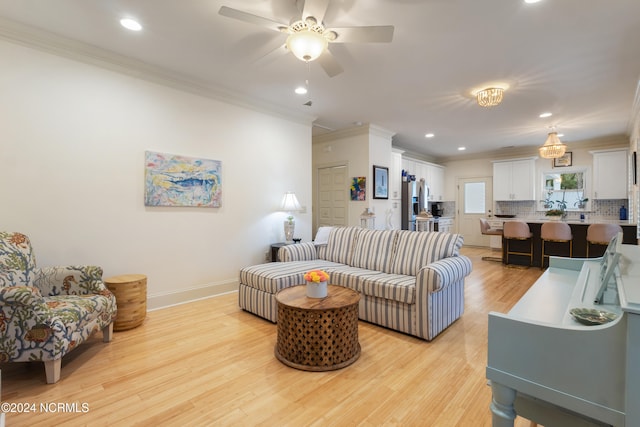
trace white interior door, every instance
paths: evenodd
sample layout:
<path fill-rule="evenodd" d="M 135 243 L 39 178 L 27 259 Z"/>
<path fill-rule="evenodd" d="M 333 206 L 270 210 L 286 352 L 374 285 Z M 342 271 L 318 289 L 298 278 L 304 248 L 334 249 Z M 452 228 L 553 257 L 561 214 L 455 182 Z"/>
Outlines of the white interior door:
<path fill-rule="evenodd" d="M 475 246 L 490 246 L 490 238 L 481 234 L 480 229 L 480 223 L 479 219 L 485 217 L 492 215 L 493 204 L 492 185 L 492 177 L 482 177 L 480 178 L 463 178 L 458 180 L 458 198 L 457 202 L 458 210 L 457 214 L 458 232 L 464 236 L 464 245 Z"/>
<path fill-rule="evenodd" d="M 335 167 L 318 168 L 317 215 L 316 227 L 325 226 L 346 226 L 348 223 L 348 198 L 349 184 L 347 180 L 347 166 L 333 166 Z"/>

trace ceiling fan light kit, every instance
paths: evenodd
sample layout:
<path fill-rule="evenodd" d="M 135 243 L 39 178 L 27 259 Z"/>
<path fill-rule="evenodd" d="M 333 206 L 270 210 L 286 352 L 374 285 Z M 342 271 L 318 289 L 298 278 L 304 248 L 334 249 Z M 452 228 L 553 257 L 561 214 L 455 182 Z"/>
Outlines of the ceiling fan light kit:
<path fill-rule="evenodd" d="M 326 27 L 323 21 L 330 0 L 304 0 L 301 17 L 290 25 L 267 18 L 224 6 L 219 9 L 220 15 L 287 34 L 286 47 L 297 58 L 308 63 L 317 59 L 319 64 L 329 77 L 334 77 L 344 71 L 329 49 L 329 43 L 388 43 L 392 41 L 394 26 Z"/>
<path fill-rule="evenodd" d="M 542 158 L 553 159 L 562 157 L 565 153 L 566 149 L 566 145 L 561 142 L 556 132 L 549 132 L 547 139 L 542 147 L 539 148 L 539 153 Z"/>
<path fill-rule="evenodd" d="M 478 105 L 485 107 L 491 107 L 499 105 L 503 99 L 504 89 L 499 87 L 491 87 L 484 89 L 480 90 L 476 93 L 476 97 Z"/>
<path fill-rule="evenodd" d="M 324 29 L 318 25 L 311 27 L 305 27 L 302 29 L 294 32 L 288 36 L 286 43 L 287 48 L 299 59 L 306 62 L 313 61 L 319 57 L 324 52 L 328 45 L 328 39 L 323 35 Z"/>

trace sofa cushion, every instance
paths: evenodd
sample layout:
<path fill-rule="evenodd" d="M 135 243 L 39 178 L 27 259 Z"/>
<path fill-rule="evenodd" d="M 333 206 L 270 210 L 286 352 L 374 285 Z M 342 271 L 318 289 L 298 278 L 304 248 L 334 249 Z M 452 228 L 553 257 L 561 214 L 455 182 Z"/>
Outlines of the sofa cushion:
<path fill-rule="evenodd" d="M 325 260 L 338 263 L 351 265 L 354 245 L 358 235 L 363 229 L 355 227 L 335 227 L 331 230 L 326 248 L 319 250 L 318 254 L 322 256 Z"/>
<path fill-rule="evenodd" d="M 343 266 L 326 269 L 330 277 L 329 283 L 350 288 L 359 292 L 362 292 L 362 288 L 363 280 L 381 274 L 379 271 L 370 270 L 361 268 L 344 265 Z"/>
<path fill-rule="evenodd" d="M 331 231 L 334 227 L 330 226 L 322 226 L 318 228 L 314 241 L 315 245 L 325 245 L 328 243 L 328 239 Z"/>
<path fill-rule="evenodd" d="M 416 276 L 409 276 L 405 275 L 381 273 L 377 275 L 363 278 L 361 286 L 361 292 L 366 295 L 369 295 L 384 299 L 396 301 L 412 305 L 415 301 L 416 286 Z"/>
<path fill-rule="evenodd" d="M 397 232 L 396 247 L 391 269 L 391 273 L 415 276 L 421 267 L 446 257 L 458 256 L 463 243 L 463 237 L 459 234 L 436 232 L 418 232 L 402 230 Z"/>
<path fill-rule="evenodd" d="M 305 283 L 304 274 L 308 271 L 316 269 L 323 269 L 327 271 L 332 267 L 340 267 L 343 265 L 321 260 L 315 260 L 313 261 L 302 261 L 282 262 L 268 263 L 251 266 L 241 269 L 240 274 L 240 283 L 256 289 L 274 294 L 281 289 Z"/>
<path fill-rule="evenodd" d="M 394 242 L 397 232 L 393 230 L 375 230 L 363 229 L 358 235 L 354 247 L 351 266 L 374 270 L 387 273 L 391 271 L 391 266 Z"/>

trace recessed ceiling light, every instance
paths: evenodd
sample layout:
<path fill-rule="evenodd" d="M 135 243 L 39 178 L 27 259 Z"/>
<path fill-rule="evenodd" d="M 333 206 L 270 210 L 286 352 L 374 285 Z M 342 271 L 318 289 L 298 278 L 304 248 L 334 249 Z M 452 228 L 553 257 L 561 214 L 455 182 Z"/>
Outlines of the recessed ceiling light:
<path fill-rule="evenodd" d="M 557 135 L 559 138 L 564 137 L 564 134 L 562 133 L 558 133 Z"/>
<path fill-rule="evenodd" d="M 551 117 L 552 115 L 552 113 L 550 112 L 545 112 L 539 115 L 540 118 L 544 118 Z"/>
<path fill-rule="evenodd" d="M 540 0 L 524 0 L 526 4 L 527 3 L 531 4 L 536 3 L 542 1 Z"/>
<path fill-rule="evenodd" d="M 458 151 L 462 151 L 466 150 L 466 147 L 462 146 L 460 147 L 458 147 Z"/>
<path fill-rule="evenodd" d="M 296 94 L 303 95 L 307 93 L 307 88 L 302 86 L 300 86 L 296 88 L 295 91 Z"/>
<path fill-rule="evenodd" d="M 124 18 L 120 20 L 120 24 L 124 27 L 132 31 L 138 31 L 142 30 L 142 28 L 141 24 L 137 21 L 133 19 L 129 18 Z"/>
<path fill-rule="evenodd" d="M 426 135 L 425 133 L 425 138 L 433 138 L 435 135 L 432 133 L 427 133 Z"/>

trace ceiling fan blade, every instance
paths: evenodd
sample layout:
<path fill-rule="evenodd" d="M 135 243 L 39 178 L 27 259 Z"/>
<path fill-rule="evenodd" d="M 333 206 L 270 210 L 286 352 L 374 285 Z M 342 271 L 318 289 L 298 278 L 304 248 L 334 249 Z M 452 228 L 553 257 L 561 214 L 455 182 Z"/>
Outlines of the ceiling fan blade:
<path fill-rule="evenodd" d="M 307 17 L 311 16 L 316 19 L 317 23 L 322 23 L 328 6 L 329 0 L 305 0 L 304 6 L 302 14 L 302 21 L 306 20 Z"/>
<path fill-rule="evenodd" d="M 353 27 L 331 28 L 329 29 L 337 34 L 337 38 L 331 42 L 335 43 L 387 43 L 392 41 L 393 38 L 394 26 L 362 26 L 360 27 Z"/>
<path fill-rule="evenodd" d="M 280 32 L 282 28 L 287 28 L 288 25 L 266 18 L 255 15 L 235 9 L 224 6 L 222 6 L 219 11 L 220 15 L 239 20 L 248 23 L 268 28 Z"/>
<path fill-rule="evenodd" d="M 289 53 L 289 50 L 287 49 L 285 44 L 282 44 L 268 52 L 260 57 L 254 60 L 252 64 L 255 66 L 265 66 L 273 62 L 277 59 Z"/>
<path fill-rule="evenodd" d="M 344 70 L 334 57 L 329 50 L 325 50 L 316 60 L 322 67 L 329 77 L 333 77 L 343 72 Z"/>

